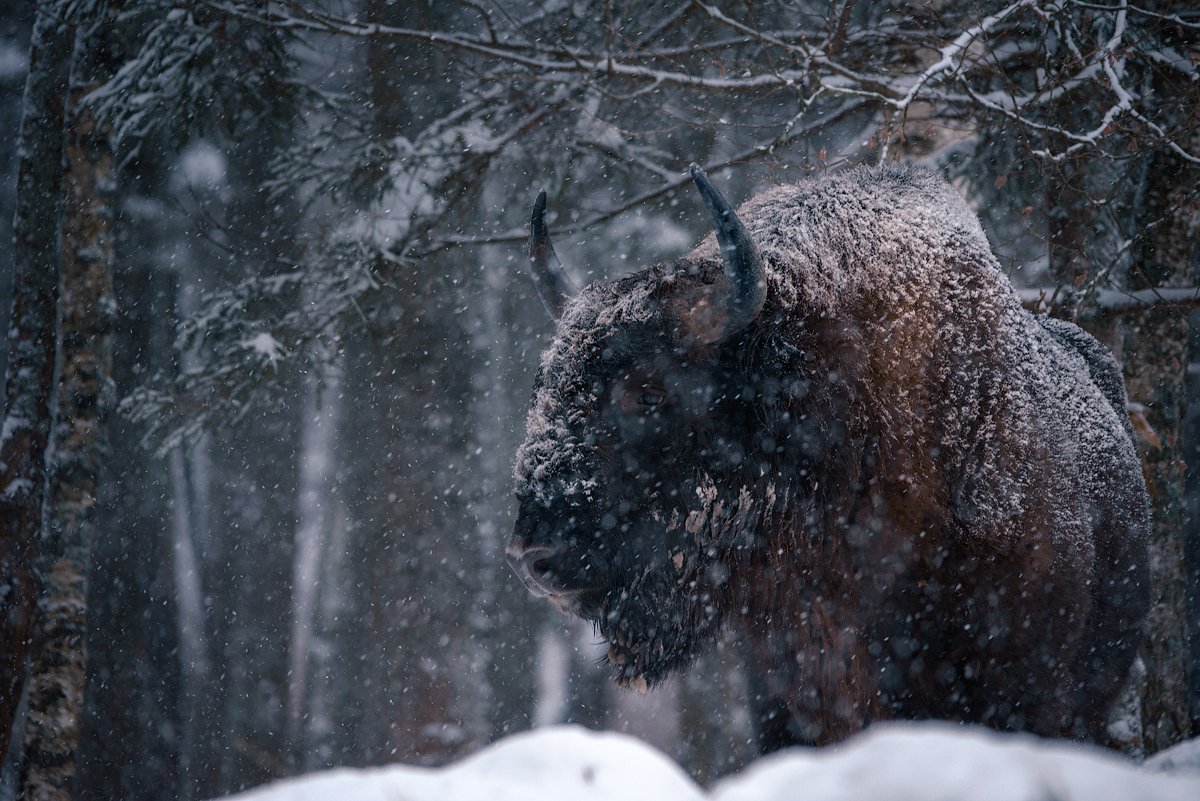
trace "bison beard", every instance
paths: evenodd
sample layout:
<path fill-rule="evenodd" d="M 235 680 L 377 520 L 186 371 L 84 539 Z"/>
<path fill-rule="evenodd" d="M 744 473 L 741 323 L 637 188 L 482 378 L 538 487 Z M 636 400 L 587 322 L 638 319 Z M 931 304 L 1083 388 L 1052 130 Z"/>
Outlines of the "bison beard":
<path fill-rule="evenodd" d="M 692 171 L 715 231 L 685 258 L 577 291 L 561 269 L 544 221 L 545 197 L 535 203 L 530 251 L 534 274 L 559 330 L 543 358 L 515 471 L 520 512 L 508 559 L 530 590 L 597 624 L 619 682 L 643 688 L 682 668 L 728 624 L 747 642 L 752 683 L 763 695 L 764 745 L 836 742 L 876 719 L 933 717 L 1103 741 L 1107 713 L 1127 676 L 1146 611 L 1148 501 L 1125 410 L 1124 386 L 1112 355 L 1073 324 L 1033 316 L 1022 309 L 969 209 L 943 181 L 922 169 L 862 169 L 762 193 L 733 212 L 699 170 Z M 787 727 L 765 723 L 775 708 L 789 711 Z"/>

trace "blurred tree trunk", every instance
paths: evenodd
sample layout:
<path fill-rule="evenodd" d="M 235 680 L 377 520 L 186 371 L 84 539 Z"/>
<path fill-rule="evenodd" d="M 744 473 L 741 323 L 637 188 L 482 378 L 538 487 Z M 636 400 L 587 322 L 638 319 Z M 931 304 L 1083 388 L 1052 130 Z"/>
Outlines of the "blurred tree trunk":
<path fill-rule="evenodd" d="M 515 304 L 519 298 L 507 289 L 526 280 L 524 260 L 512 259 L 512 249 L 495 245 L 482 248 L 477 262 L 479 269 L 468 272 L 467 283 L 473 295 L 464 302 L 477 311 L 467 322 L 473 338 L 478 367 L 473 371 L 472 445 L 475 495 L 471 511 L 475 527 L 474 546 L 478 561 L 472 630 L 474 646 L 471 674 L 483 677 L 477 691 L 473 738 L 481 744 L 500 733 L 527 728 L 537 702 L 538 650 L 532 645 L 539 641 L 546 610 L 536 604 L 505 564 L 502 552 L 514 520 L 511 487 L 511 459 L 520 441 L 520 430 L 512 424 L 521 420 L 527 385 L 522 358 L 517 349 L 521 329 Z M 500 208 L 505 203 L 503 193 L 488 187 L 483 200 L 483 208 Z M 552 625 L 561 628 L 563 620 L 559 615 Z"/>
<path fill-rule="evenodd" d="M 348 648 L 353 642 L 352 634 L 357 630 L 351 619 L 354 613 L 354 596 L 358 591 L 354 584 L 355 571 L 349 563 L 349 530 L 347 509 L 341 491 L 331 496 L 332 508 L 326 512 L 327 530 L 321 567 L 322 586 L 318 595 L 314 626 L 314 646 L 310 655 L 311 675 L 309 686 L 310 720 L 306 722 L 306 737 L 303 770 L 315 770 L 353 764 L 353 755 L 347 746 L 346 708 L 354 703 L 354 695 L 349 690 L 345 675 L 352 672 L 345 667 L 352 657 Z M 340 448 L 333 456 L 340 458 Z"/>
<path fill-rule="evenodd" d="M 218 786 L 196 793 L 201 798 L 254 786 L 291 774 L 292 748 L 287 739 L 287 702 L 292 603 L 293 540 L 296 528 L 297 474 L 302 402 L 280 411 L 251 414 L 219 436 L 214 455 L 214 502 L 222 511 L 218 534 L 222 544 L 205 555 L 205 589 L 214 599 L 213 614 L 217 629 L 211 636 L 223 653 L 214 660 L 213 680 L 206 688 L 217 695 L 222 720 L 214 727 L 208 753 L 219 762 Z M 236 214 L 231 214 L 230 228 L 238 245 L 230 269 L 276 271 L 279 264 L 294 263 L 290 251 L 296 234 L 283 210 L 269 203 L 261 185 L 270 177 L 269 166 L 277 143 L 260 141 L 231 161 L 231 171 L 240 185 Z M 287 291 L 270 301 L 278 316 L 299 300 Z M 290 374 L 282 382 L 287 398 L 300 398 L 301 380 Z"/>
<path fill-rule="evenodd" d="M 355 520 L 351 562 L 362 629 L 354 636 L 360 674 L 345 677 L 357 685 L 355 708 L 346 710 L 357 716 L 355 758 L 370 765 L 398 761 L 438 765 L 460 754 L 471 734 L 467 723 L 483 710 L 469 708 L 476 694 L 470 685 L 485 678 L 470 674 L 471 638 L 450 638 L 448 631 L 470 632 L 476 557 L 460 472 L 466 458 L 465 364 L 466 336 L 455 320 L 454 286 L 438 275 L 409 273 L 395 278 L 397 292 L 386 334 L 377 341 L 355 341 L 348 398 L 361 401 L 357 412 L 348 414 L 347 442 L 359 445 L 347 457 Z"/>
<path fill-rule="evenodd" d="M 1117 313 L 1097 313 L 1087 307 L 1087 289 L 1110 281 L 1129 290 L 1192 285 L 1196 230 L 1196 170 L 1164 149 L 1132 176 L 1118 174 L 1117 167 L 1081 155 L 1063 159 L 1047 177 L 1046 196 L 1050 274 L 1058 285 L 1075 289 L 1083 306 L 1068 305 L 1063 309 L 1113 350 L 1122 364 L 1131 408 L 1149 427 L 1135 426 L 1152 508 L 1150 552 L 1152 606 L 1140 655 L 1146 667 L 1141 687 L 1131 689 L 1141 709 L 1129 735 L 1139 741 L 1111 743 L 1137 753 L 1151 754 L 1182 739 L 1188 730 L 1187 699 L 1187 626 L 1184 579 L 1185 497 L 1182 428 L 1185 401 L 1188 329 L 1185 311 L 1168 305 Z M 1082 110 L 1077 104 L 1061 109 L 1061 124 L 1078 127 Z M 1126 236 L 1135 242 L 1128 258 L 1122 257 L 1117 248 Z M 1132 234 L 1122 234 L 1117 225 L 1126 225 Z"/>
<path fill-rule="evenodd" d="M 1127 384 L 1129 367 L 1125 360 L 1126 321 L 1120 314 L 1106 314 L 1089 308 L 1083 301 L 1089 288 L 1101 284 L 1104 237 L 1099 219 L 1102 208 L 1096 197 L 1102 197 L 1108 182 L 1093 175 L 1097 167 L 1082 155 L 1059 161 L 1046 176 L 1045 193 L 1048 269 L 1052 283 L 1061 290 L 1065 301 L 1055 314 L 1078 324 L 1108 347 L 1124 368 Z M 1106 745 L 1135 757 L 1145 754 L 1142 706 L 1148 678 L 1143 665 L 1136 661 L 1131 668 L 1124 688 L 1110 713 Z M 1078 124 L 1078 114 L 1069 109 L 1061 111 L 1063 125 Z M 1117 286 L 1127 284 L 1127 275 L 1111 276 Z M 1057 148 L 1065 148 L 1068 143 L 1051 138 Z M 1140 449 L 1146 444 L 1140 441 L 1134 443 Z M 1117 202 L 1128 202 L 1127 196 Z M 1128 390 L 1132 399 L 1132 386 Z"/>
<path fill-rule="evenodd" d="M 206 691 L 212 676 L 205 621 L 204 587 L 194 523 L 198 515 L 199 504 L 194 498 L 190 449 L 178 444 L 167 457 L 171 499 L 172 559 L 177 605 L 176 621 L 181 682 L 180 695 L 179 770 L 183 780 L 179 794 L 183 801 L 192 798 L 196 780 L 206 760 L 202 754 L 205 722 L 211 719 L 211 693 Z"/>
<path fill-rule="evenodd" d="M 1188 709 L 1188 635 L 1184 555 L 1187 530 L 1183 422 L 1185 414 L 1189 329 L 1186 310 L 1164 305 L 1125 316 L 1123 364 L 1131 403 L 1139 404 L 1155 436 L 1140 442 L 1143 466 L 1152 500 L 1153 516 L 1151 543 L 1152 604 L 1142 654 L 1148 673 L 1142 701 L 1144 747 L 1148 755 L 1186 738 L 1190 728 Z M 1129 288 L 1188 286 L 1193 283 L 1200 218 L 1200 204 L 1195 190 L 1198 171 L 1165 152 L 1156 157 L 1148 167 L 1137 230 L 1150 232 L 1136 246 Z"/>
<path fill-rule="evenodd" d="M 487 719 L 485 675 L 472 674 L 474 639 L 448 636 L 447 631 L 471 633 L 478 553 L 463 486 L 471 423 L 468 395 L 471 350 L 458 281 L 441 270 L 459 268 L 447 258 L 426 258 L 420 268 L 389 277 L 388 304 L 372 340 L 355 337 L 349 343 L 348 403 L 362 405 L 347 410 L 346 461 L 354 493 L 350 569 L 356 572 L 360 625 L 353 648 L 364 655 L 359 675 L 346 674 L 356 701 L 344 713 L 345 726 L 354 728 L 355 761 L 371 764 L 401 761 L 440 765 L 485 736 L 473 722 Z M 371 111 L 369 135 L 383 153 L 389 151 L 397 137 L 411 135 L 455 103 L 455 87 L 443 78 L 445 59 L 433 50 L 373 37 L 367 42 L 364 102 Z M 366 0 L 362 11 L 369 22 L 398 26 L 447 21 L 455 10 L 445 5 Z M 355 198 L 368 210 L 374 198 Z"/>
<path fill-rule="evenodd" d="M 100 476 L 107 455 L 106 420 L 113 398 L 110 332 L 116 314 L 113 293 L 113 160 L 108 131 L 81 102 L 105 73 L 99 17 L 81 21 L 76 38 L 67 116 L 66 153 L 60 247 L 59 336 L 59 373 L 48 469 L 45 532 L 40 560 L 45 575 L 31 663 L 23 772 L 25 797 L 70 799 L 80 734 L 86 669 L 87 583 L 96 528 L 95 504 Z"/>
<path fill-rule="evenodd" d="M 173 448 L 167 459 L 171 499 L 172 561 L 176 608 L 180 684 L 179 689 L 179 798 L 184 801 L 213 792 L 211 771 L 222 749 L 214 740 L 214 722 L 218 714 L 210 633 L 213 627 L 207 613 L 211 607 L 203 562 L 215 558 L 210 522 L 209 471 L 210 436 L 204 435 L 188 445 L 180 444 Z M 197 314 L 195 275 L 186 275 L 174 281 L 174 304 L 180 320 Z M 178 369 L 184 372 L 201 368 L 201 359 L 192 347 L 178 355 Z"/>
<path fill-rule="evenodd" d="M 213 437 L 212 464 L 213 537 L 201 556 L 205 597 L 212 597 L 212 682 L 192 692 L 212 692 L 220 718 L 210 730 L 211 741 L 197 745 L 214 762 L 215 784 L 197 789 L 196 797 L 203 798 L 244 789 L 292 774 L 295 747 L 288 739 L 288 702 L 293 603 L 294 542 L 297 525 L 299 446 L 303 424 L 303 378 L 286 363 L 278 370 L 279 392 L 289 402 L 282 408 L 254 410 Z M 215 261 L 185 277 L 202 296 L 216 282 L 237 281 L 249 276 L 283 275 L 296 267 L 305 233 L 299 226 L 300 212 L 290 195 L 274 196 L 269 187 L 279 176 L 276 167 L 298 125 L 290 103 L 257 117 L 257 130 L 223 152 L 228 198 L 217 198 L 210 213 L 217 217 L 213 232 L 226 246 L 214 250 Z M 272 323 L 303 304 L 302 294 L 293 286 L 258 302 L 265 321 L 259 331 L 272 334 Z M 254 57 L 238 38 L 255 36 L 259 32 L 235 27 L 225 28 L 223 46 L 250 59 Z M 257 47 L 279 46 L 282 34 L 267 31 Z M 248 113 L 239 107 L 230 113 Z"/>
<path fill-rule="evenodd" d="M 184 728 L 198 725 L 182 717 L 190 711 L 183 702 L 176 588 L 173 572 L 170 466 L 141 443 L 143 432 L 124 415 L 113 414 L 109 420 L 110 468 L 101 490 L 98 510 L 104 535 L 95 542 L 89 603 L 86 717 L 77 801 L 155 801 L 187 795 L 178 789 L 202 784 L 196 776 L 180 776 L 179 758 Z M 164 231 L 171 227 L 163 206 L 155 206 L 145 195 L 133 194 L 133 202 L 120 204 L 115 293 L 122 301 L 119 325 L 114 328 L 114 377 L 119 391 L 129 391 L 147 371 L 164 368 L 170 357 L 174 332 L 175 283 L 160 261 Z M 146 176 L 125 174 L 121 192 L 132 193 Z M 193 772 L 214 766 L 192 764 Z"/>
<path fill-rule="evenodd" d="M 1184 556 L 1187 586 L 1187 612 L 1189 644 L 1188 662 L 1191 669 L 1189 676 L 1189 706 L 1190 724 L 1189 737 L 1200 737 L 1200 536 L 1197 531 L 1197 524 L 1200 520 L 1200 311 L 1192 310 L 1189 316 L 1189 363 L 1186 369 L 1188 394 L 1184 431 L 1183 453 L 1187 464 L 1185 480 L 1187 507 L 1185 513 L 1188 534 L 1184 542 Z M 1193 281 L 1200 284 L 1200 252 L 1192 268 Z"/>
<path fill-rule="evenodd" d="M 306 381 L 299 456 L 298 516 L 294 548 L 292 614 L 287 720 L 287 739 L 293 751 L 293 765 L 300 770 L 310 768 L 315 719 L 312 710 L 328 706 L 314 702 L 313 695 L 326 687 L 310 673 L 312 654 L 315 646 L 318 605 L 328 578 L 326 568 L 330 563 L 327 551 L 336 503 L 334 494 L 337 475 L 336 446 L 342 397 L 340 355 L 326 354 L 328 362 L 313 370 Z"/>
<path fill-rule="evenodd" d="M 32 40 L 19 143 L 18 193 L 14 225 L 15 251 L 13 308 L 5 386 L 6 405 L 0 449 L 0 644 L 0 759 L 9 753 L 17 708 L 26 685 L 26 670 L 40 584 L 37 569 L 45 479 L 45 456 L 50 429 L 55 360 L 55 329 L 58 288 L 58 226 L 61 206 L 64 111 L 74 29 L 63 20 L 57 3 L 46 2 L 38 10 Z"/>
<path fill-rule="evenodd" d="M 17 151 L 22 115 L 22 101 L 27 75 L 25 65 L 0 71 L 0 129 L 8 133 L 0 138 L 0 377 L 3 376 L 8 353 L 7 332 L 12 303 L 13 232 L 12 225 L 15 213 L 15 193 L 18 156 Z M 6 40 L 11 53 L 20 53 L 28 57 L 30 40 L 36 8 L 32 3 L 0 3 L 0 38 Z M 0 379 L 0 413 L 3 409 L 3 381 Z"/>

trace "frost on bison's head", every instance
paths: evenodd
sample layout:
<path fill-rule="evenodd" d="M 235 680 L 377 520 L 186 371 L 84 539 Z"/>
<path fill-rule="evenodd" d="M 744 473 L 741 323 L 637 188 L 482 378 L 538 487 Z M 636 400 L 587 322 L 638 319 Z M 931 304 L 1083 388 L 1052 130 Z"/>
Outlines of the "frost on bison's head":
<path fill-rule="evenodd" d="M 535 281 L 559 328 L 542 360 L 515 472 L 519 514 L 507 558 L 529 590 L 598 625 L 620 682 L 644 688 L 685 665 L 725 622 L 744 634 L 762 687 L 791 713 L 793 740 L 834 741 L 882 717 L 942 717 L 1053 734 L 1095 737 L 1130 665 L 1145 609 L 1147 498 L 1127 421 L 1120 372 L 1105 349 L 1070 323 L 1034 317 L 1021 308 L 971 212 L 953 190 L 931 173 L 907 167 L 859 170 L 761 193 L 734 212 L 698 168 L 692 171 L 715 231 L 684 258 L 576 291 L 558 263 L 544 220 L 545 194 L 534 203 L 530 249 Z"/>

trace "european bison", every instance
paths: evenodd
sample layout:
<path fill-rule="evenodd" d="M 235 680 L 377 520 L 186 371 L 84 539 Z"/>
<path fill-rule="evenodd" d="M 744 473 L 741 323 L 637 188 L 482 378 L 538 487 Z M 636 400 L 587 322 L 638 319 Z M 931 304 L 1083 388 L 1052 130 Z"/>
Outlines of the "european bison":
<path fill-rule="evenodd" d="M 558 263 L 544 223 L 545 195 L 538 196 L 532 217 L 531 260 L 538 286 L 559 327 L 540 367 L 515 474 L 520 510 L 507 557 L 529 590 L 598 625 L 619 682 L 645 688 L 686 665 L 723 625 L 734 626 L 748 644 L 754 680 L 792 713 L 786 728 L 767 732 L 764 746 L 838 741 L 880 718 L 943 718 L 1057 736 L 1102 739 L 1107 714 L 1129 671 L 1147 608 L 1148 500 L 1128 421 L 1120 370 L 1109 352 L 1073 324 L 1032 315 L 1022 308 L 972 212 L 945 181 L 920 168 L 859 169 L 763 192 L 733 211 L 698 168 L 691 170 L 716 230 L 685 257 L 574 292 Z"/>

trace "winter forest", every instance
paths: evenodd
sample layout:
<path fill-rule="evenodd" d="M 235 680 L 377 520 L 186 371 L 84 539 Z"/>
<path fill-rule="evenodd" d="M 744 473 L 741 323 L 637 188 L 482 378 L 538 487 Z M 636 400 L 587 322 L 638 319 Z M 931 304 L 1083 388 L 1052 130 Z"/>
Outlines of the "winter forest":
<path fill-rule="evenodd" d="M 529 594 L 504 561 L 517 513 L 512 470 L 540 357 L 555 329 L 529 273 L 529 213 L 542 189 L 558 254 L 584 284 L 680 257 L 712 229 L 687 167 L 698 163 L 735 205 L 764 188 L 860 166 L 912 161 L 942 174 L 978 214 L 994 252 L 1028 310 L 1075 322 L 1113 350 L 1126 379 L 1129 415 L 1152 505 L 1150 612 L 1123 719 L 1108 745 L 1140 759 L 1200 734 L 1200 315 L 1200 8 L 1185 0 L 795 1 L 465 0 L 16 0 L 0 5 L 0 359 L 4 377 L 0 481 L 0 799 L 208 799 L 333 766 L 446 765 L 506 736 L 559 722 L 630 733 L 657 747 L 703 785 L 756 759 L 755 683 L 736 637 L 723 634 L 688 670 L 644 695 L 615 686 L 594 627 Z"/>

